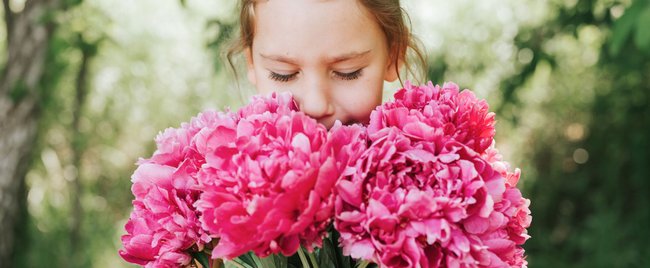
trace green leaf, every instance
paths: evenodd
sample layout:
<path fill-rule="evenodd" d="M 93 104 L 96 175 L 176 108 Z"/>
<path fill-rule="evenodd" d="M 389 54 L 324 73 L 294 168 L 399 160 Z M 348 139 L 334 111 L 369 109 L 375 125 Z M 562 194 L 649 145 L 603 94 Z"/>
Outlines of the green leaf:
<path fill-rule="evenodd" d="M 323 240 L 323 247 L 318 252 L 318 259 L 319 267 L 324 268 L 336 268 L 336 264 L 337 260 L 336 255 L 336 251 L 333 244 L 330 240 L 331 239 L 327 238 Z"/>
<path fill-rule="evenodd" d="M 635 41 L 635 45 L 641 50 L 650 51 L 650 6 L 648 6 L 639 14 L 636 25 Z"/>
<path fill-rule="evenodd" d="M 207 255 L 205 253 L 201 252 L 192 252 L 191 255 L 194 259 L 198 261 L 203 267 L 210 267 L 209 264 L 209 259 Z"/>
<path fill-rule="evenodd" d="M 265 258 L 257 258 L 258 261 L 255 263 L 258 263 L 259 266 L 257 267 L 262 268 L 283 268 L 281 267 L 276 267 L 275 263 L 273 260 L 273 255 L 271 255 Z"/>
<path fill-rule="evenodd" d="M 636 1 L 631 5 L 619 19 L 614 22 L 613 33 L 610 43 L 609 51 L 611 55 L 616 56 L 619 54 L 623 47 L 626 43 L 634 27 L 638 17 L 642 10 L 640 6 L 643 5 L 642 1 Z"/>
<path fill-rule="evenodd" d="M 269 256 L 265 258 L 257 258 L 261 267 L 259 268 L 283 268 L 287 267 L 287 259 L 285 256 L 279 255 L 275 255 L 275 254 Z"/>
<path fill-rule="evenodd" d="M 352 261 L 353 261 L 351 257 L 350 256 L 346 256 L 342 254 L 342 249 L 339 244 L 338 242 L 340 237 L 340 234 L 331 226 L 330 230 L 330 234 L 328 238 L 332 244 L 336 254 L 335 254 L 338 265 L 337 267 L 348 268 L 352 268 L 353 266 Z"/>
<path fill-rule="evenodd" d="M 369 266 L 370 264 L 370 262 L 368 261 L 364 261 L 366 260 L 362 261 L 358 263 L 357 264 L 355 267 L 356 268 L 365 268 Z"/>
<path fill-rule="evenodd" d="M 280 255 L 271 255 L 265 258 L 260 258 L 253 253 L 249 252 L 238 257 L 239 263 L 243 265 L 248 267 L 265 268 L 283 268 L 288 267 L 288 261 L 286 256 Z"/>
<path fill-rule="evenodd" d="M 252 264 L 252 265 L 243 260 L 242 260 L 241 256 L 239 257 L 233 259 L 233 260 L 225 262 L 227 267 L 242 268 L 240 267 L 247 268 L 252 268 L 257 267 L 256 265 Z"/>
<path fill-rule="evenodd" d="M 288 265 L 288 260 L 286 256 L 282 255 L 273 255 L 273 259 L 276 265 L 276 267 L 287 267 Z"/>
<path fill-rule="evenodd" d="M 257 257 L 253 255 L 252 251 L 242 255 L 238 257 L 241 261 L 252 267 L 257 267 L 258 265 L 255 260 Z"/>

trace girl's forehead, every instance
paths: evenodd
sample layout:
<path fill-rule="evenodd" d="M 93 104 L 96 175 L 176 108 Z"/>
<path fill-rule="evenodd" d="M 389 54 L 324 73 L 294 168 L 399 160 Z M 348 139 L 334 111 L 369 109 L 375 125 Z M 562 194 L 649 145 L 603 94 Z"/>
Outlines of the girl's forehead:
<path fill-rule="evenodd" d="M 254 9 L 255 15 L 256 27 L 272 24 L 297 27 L 302 26 L 307 26 L 316 27 L 325 24 L 334 24 L 330 26 L 340 26 L 341 23 L 345 23 L 351 26 L 358 24 L 366 25 L 374 23 L 374 17 L 356 0 L 274 0 L 272 1 L 267 1 L 256 4 Z"/>
<path fill-rule="evenodd" d="M 255 8 L 255 25 L 253 46 L 273 53 L 286 52 L 293 54 L 303 50 L 307 52 L 319 49 L 340 50 L 345 47 L 346 52 L 363 52 L 375 46 L 377 42 L 384 40 L 384 35 L 379 26 L 374 20 L 356 0 L 329 0 L 325 1 L 309 0 L 275 0 L 258 3 Z"/>

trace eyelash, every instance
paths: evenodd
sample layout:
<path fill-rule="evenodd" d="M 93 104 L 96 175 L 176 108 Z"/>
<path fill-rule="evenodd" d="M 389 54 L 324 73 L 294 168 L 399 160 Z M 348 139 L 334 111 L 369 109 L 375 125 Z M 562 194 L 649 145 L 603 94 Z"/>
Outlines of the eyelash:
<path fill-rule="evenodd" d="M 350 73 L 346 73 L 334 72 L 336 76 L 344 80 L 350 81 L 348 80 L 353 80 L 357 79 L 361 76 L 362 72 L 363 69 L 360 69 Z"/>
<path fill-rule="evenodd" d="M 349 73 L 334 72 L 335 75 L 341 79 L 344 80 L 348 81 L 358 79 L 362 74 L 362 70 L 364 69 L 360 69 L 353 72 Z M 294 79 L 297 75 L 299 73 L 287 74 L 287 75 L 275 73 L 276 72 L 270 72 L 269 77 L 271 79 L 280 82 L 287 82 Z"/>
<path fill-rule="evenodd" d="M 287 82 L 293 79 L 298 73 L 289 74 L 287 75 L 279 74 L 274 72 L 270 72 L 269 78 L 276 81 L 281 82 Z"/>

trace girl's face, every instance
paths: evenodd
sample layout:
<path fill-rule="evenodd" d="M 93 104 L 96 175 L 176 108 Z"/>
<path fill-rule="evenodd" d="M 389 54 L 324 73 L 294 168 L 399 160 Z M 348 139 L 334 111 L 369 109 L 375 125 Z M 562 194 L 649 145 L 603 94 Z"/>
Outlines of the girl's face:
<path fill-rule="evenodd" d="M 248 79 L 256 86 L 258 93 L 264 94 L 274 91 L 290 91 L 297 101 L 301 110 L 329 128 L 337 119 L 346 124 L 368 122 L 370 112 L 382 101 L 383 80 L 392 81 L 397 80 L 397 73 L 390 59 L 386 37 L 370 13 L 356 0 L 271 0 L 258 2 L 255 7 L 255 26 L 253 44 L 247 51 Z"/>

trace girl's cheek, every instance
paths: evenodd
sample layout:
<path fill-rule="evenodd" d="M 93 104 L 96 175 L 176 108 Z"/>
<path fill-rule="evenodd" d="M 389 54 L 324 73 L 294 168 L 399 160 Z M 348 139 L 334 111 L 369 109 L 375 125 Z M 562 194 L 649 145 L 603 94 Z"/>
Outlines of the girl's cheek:
<path fill-rule="evenodd" d="M 355 120 L 363 122 L 363 121 L 367 120 L 370 114 L 377 106 L 381 104 L 381 87 L 377 88 L 377 85 L 363 85 L 362 87 L 356 88 L 353 92 L 349 92 L 344 95 L 337 98 L 346 102 L 342 105 Z"/>
<path fill-rule="evenodd" d="M 269 94 L 274 91 L 278 91 L 279 92 L 283 91 L 281 87 L 275 86 L 273 82 L 267 77 L 257 75 L 257 83 L 255 86 L 257 90 L 258 94 L 260 94 L 264 95 Z"/>

